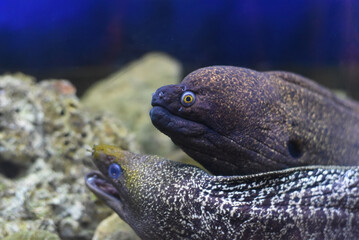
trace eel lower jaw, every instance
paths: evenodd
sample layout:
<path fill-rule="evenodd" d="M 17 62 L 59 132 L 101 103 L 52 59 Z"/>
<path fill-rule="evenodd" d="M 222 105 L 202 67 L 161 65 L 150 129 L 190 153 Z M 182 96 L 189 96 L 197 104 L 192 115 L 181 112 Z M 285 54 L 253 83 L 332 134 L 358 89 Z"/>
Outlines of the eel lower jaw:
<path fill-rule="evenodd" d="M 115 211 L 118 213 L 122 211 L 123 211 L 123 203 L 121 199 L 120 195 L 117 189 L 108 181 L 106 179 L 101 173 L 97 171 L 93 171 L 93 172 L 88 173 L 85 178 L 85 182 L 88 188 L 99 198 L 104 201 L 108 205 Z"/>
<path fill-rule="evenodd" d="M 208 127 L 200 123 L 183 118 L 172 113 L 162 106 L 157 105 L 153 105 L 153 107 L 150 111 L 150 117 L 152 122 L 154 126 L 167 135 L 170 136 L 174 134 L 179 134 L 187 136 L 195 137 L 200 136 L 206 133 L 208 129 Z"/>

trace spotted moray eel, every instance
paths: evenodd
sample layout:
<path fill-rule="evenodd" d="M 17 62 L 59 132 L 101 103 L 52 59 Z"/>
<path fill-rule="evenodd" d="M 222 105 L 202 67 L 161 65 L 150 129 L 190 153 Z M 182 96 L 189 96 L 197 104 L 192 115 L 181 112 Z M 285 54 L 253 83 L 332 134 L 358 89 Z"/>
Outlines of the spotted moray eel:
<path fill-rule="evenodd" d="M 142 239 L 262 239 L 321 239 L 359 239 L 359 167 L 342 167 L 320 166 L 301 167 L 244 176 L 214 176 L 196 167 L 168 160 L 154 156 L 134 154 L 109 145 L 97 145 L 93 151 L 93 160 L 99 170 L 89 173 L 86 177 L 86 185 L 125 221 L 129 224 Z"/>

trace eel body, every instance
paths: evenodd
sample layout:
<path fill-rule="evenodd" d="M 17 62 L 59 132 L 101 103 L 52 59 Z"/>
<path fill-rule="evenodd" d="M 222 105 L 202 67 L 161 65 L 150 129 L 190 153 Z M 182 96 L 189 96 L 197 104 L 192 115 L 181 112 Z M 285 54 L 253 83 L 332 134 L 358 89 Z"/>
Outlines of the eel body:
<path fill-rule="evenodd" d="M 92 172 L 86 176 L 86 184 L 98 197 L 104 201 L 124 220 L 131 226 L 142 239 L 293 239 L 358 239 L 359 233 L 359 167 L 316 166 L 302 167 L 244 176 L 213 176 L 196 167 L 171 161 L 154 156 L 138 155 L 124 151 L 112 146 L 100 145 L 94 147 L 93 160 L 100 172 Z"/>
<path fill-rule="evenodd" d="M 284 72 L 259 72 L 244 68 L 225 66 L 214 66 L 200 69 L 188 75 L 180 84 L 164 86 L 158 89 L 154 94 L 152 100 L 153 108 L 150 113 L 153 124 L 161 131 L 167 135 L 188 154 L 204 166 L 214 174 L 229 175 L 239 175 L 277 170 L 292 167 L 312 165 L 341 165 L 345 166 L 358 165 L 359 147 L 359 103 L 338 98 L 328 90 L 309 80 L 296 74 Z"/>

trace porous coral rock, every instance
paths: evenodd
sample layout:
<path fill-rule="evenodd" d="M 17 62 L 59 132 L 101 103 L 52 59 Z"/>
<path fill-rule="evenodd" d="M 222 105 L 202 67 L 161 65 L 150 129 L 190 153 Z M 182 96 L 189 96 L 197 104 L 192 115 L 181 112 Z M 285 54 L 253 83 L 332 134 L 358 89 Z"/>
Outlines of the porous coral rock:
<path fill-rule="evenodd" d="M 94 115 L 82 106 L 75 94 L 76 90 L 67 80 L 48 80 L 37 83 L 30 77 L 21 74 L 0 76 L 0 239 L 16 232 L 39 229 L 57 233 L 63 239 L 91 239 L 95 228 L 101 220 L 110 214 L 111 210 L 105 206 L 94 197 L 85 186 L 83 178 L 90 170 L 87 166 L 92 166 L 89 149 L 95 144 L 104 143 L 119 145 L 123 148 L 135 150 L 126 128 L 117 120 L 104 115 Z"/>
<path fill-rule="evenodd" d="M 102 221 L 97 228 L 93 238 L 92 240 L 119 240 L 117 239 L 126 240 L 140 240 L 140 239 L 131 227 L 125 222 L 121 219 L 120 219 L 116 213 L 113 214 Z"/>
<path fill-rule="evenodd" d="M 35 230 L 33 231 L 21 231 L 13 234 L 9 236 L 2 240 L 60 240 L 60 238 L 56 235 L 50 232 L 41 230 Z"/>

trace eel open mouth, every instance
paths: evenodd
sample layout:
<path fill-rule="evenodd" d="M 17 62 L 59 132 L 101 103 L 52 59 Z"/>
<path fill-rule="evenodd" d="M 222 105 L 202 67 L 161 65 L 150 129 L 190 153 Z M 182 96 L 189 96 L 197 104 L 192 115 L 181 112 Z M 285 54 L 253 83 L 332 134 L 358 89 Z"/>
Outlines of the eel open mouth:
<path fill-rule="evenodd" d="M 117 189 L 108 181 L 105 178 L 101 173 L 97 171 L 94 171 L 86 175 L 85 180 L 87 187 L 97 196 L 105 201 L 114 200 L 122 202 L 121 201 L 120 195 Z"/>

